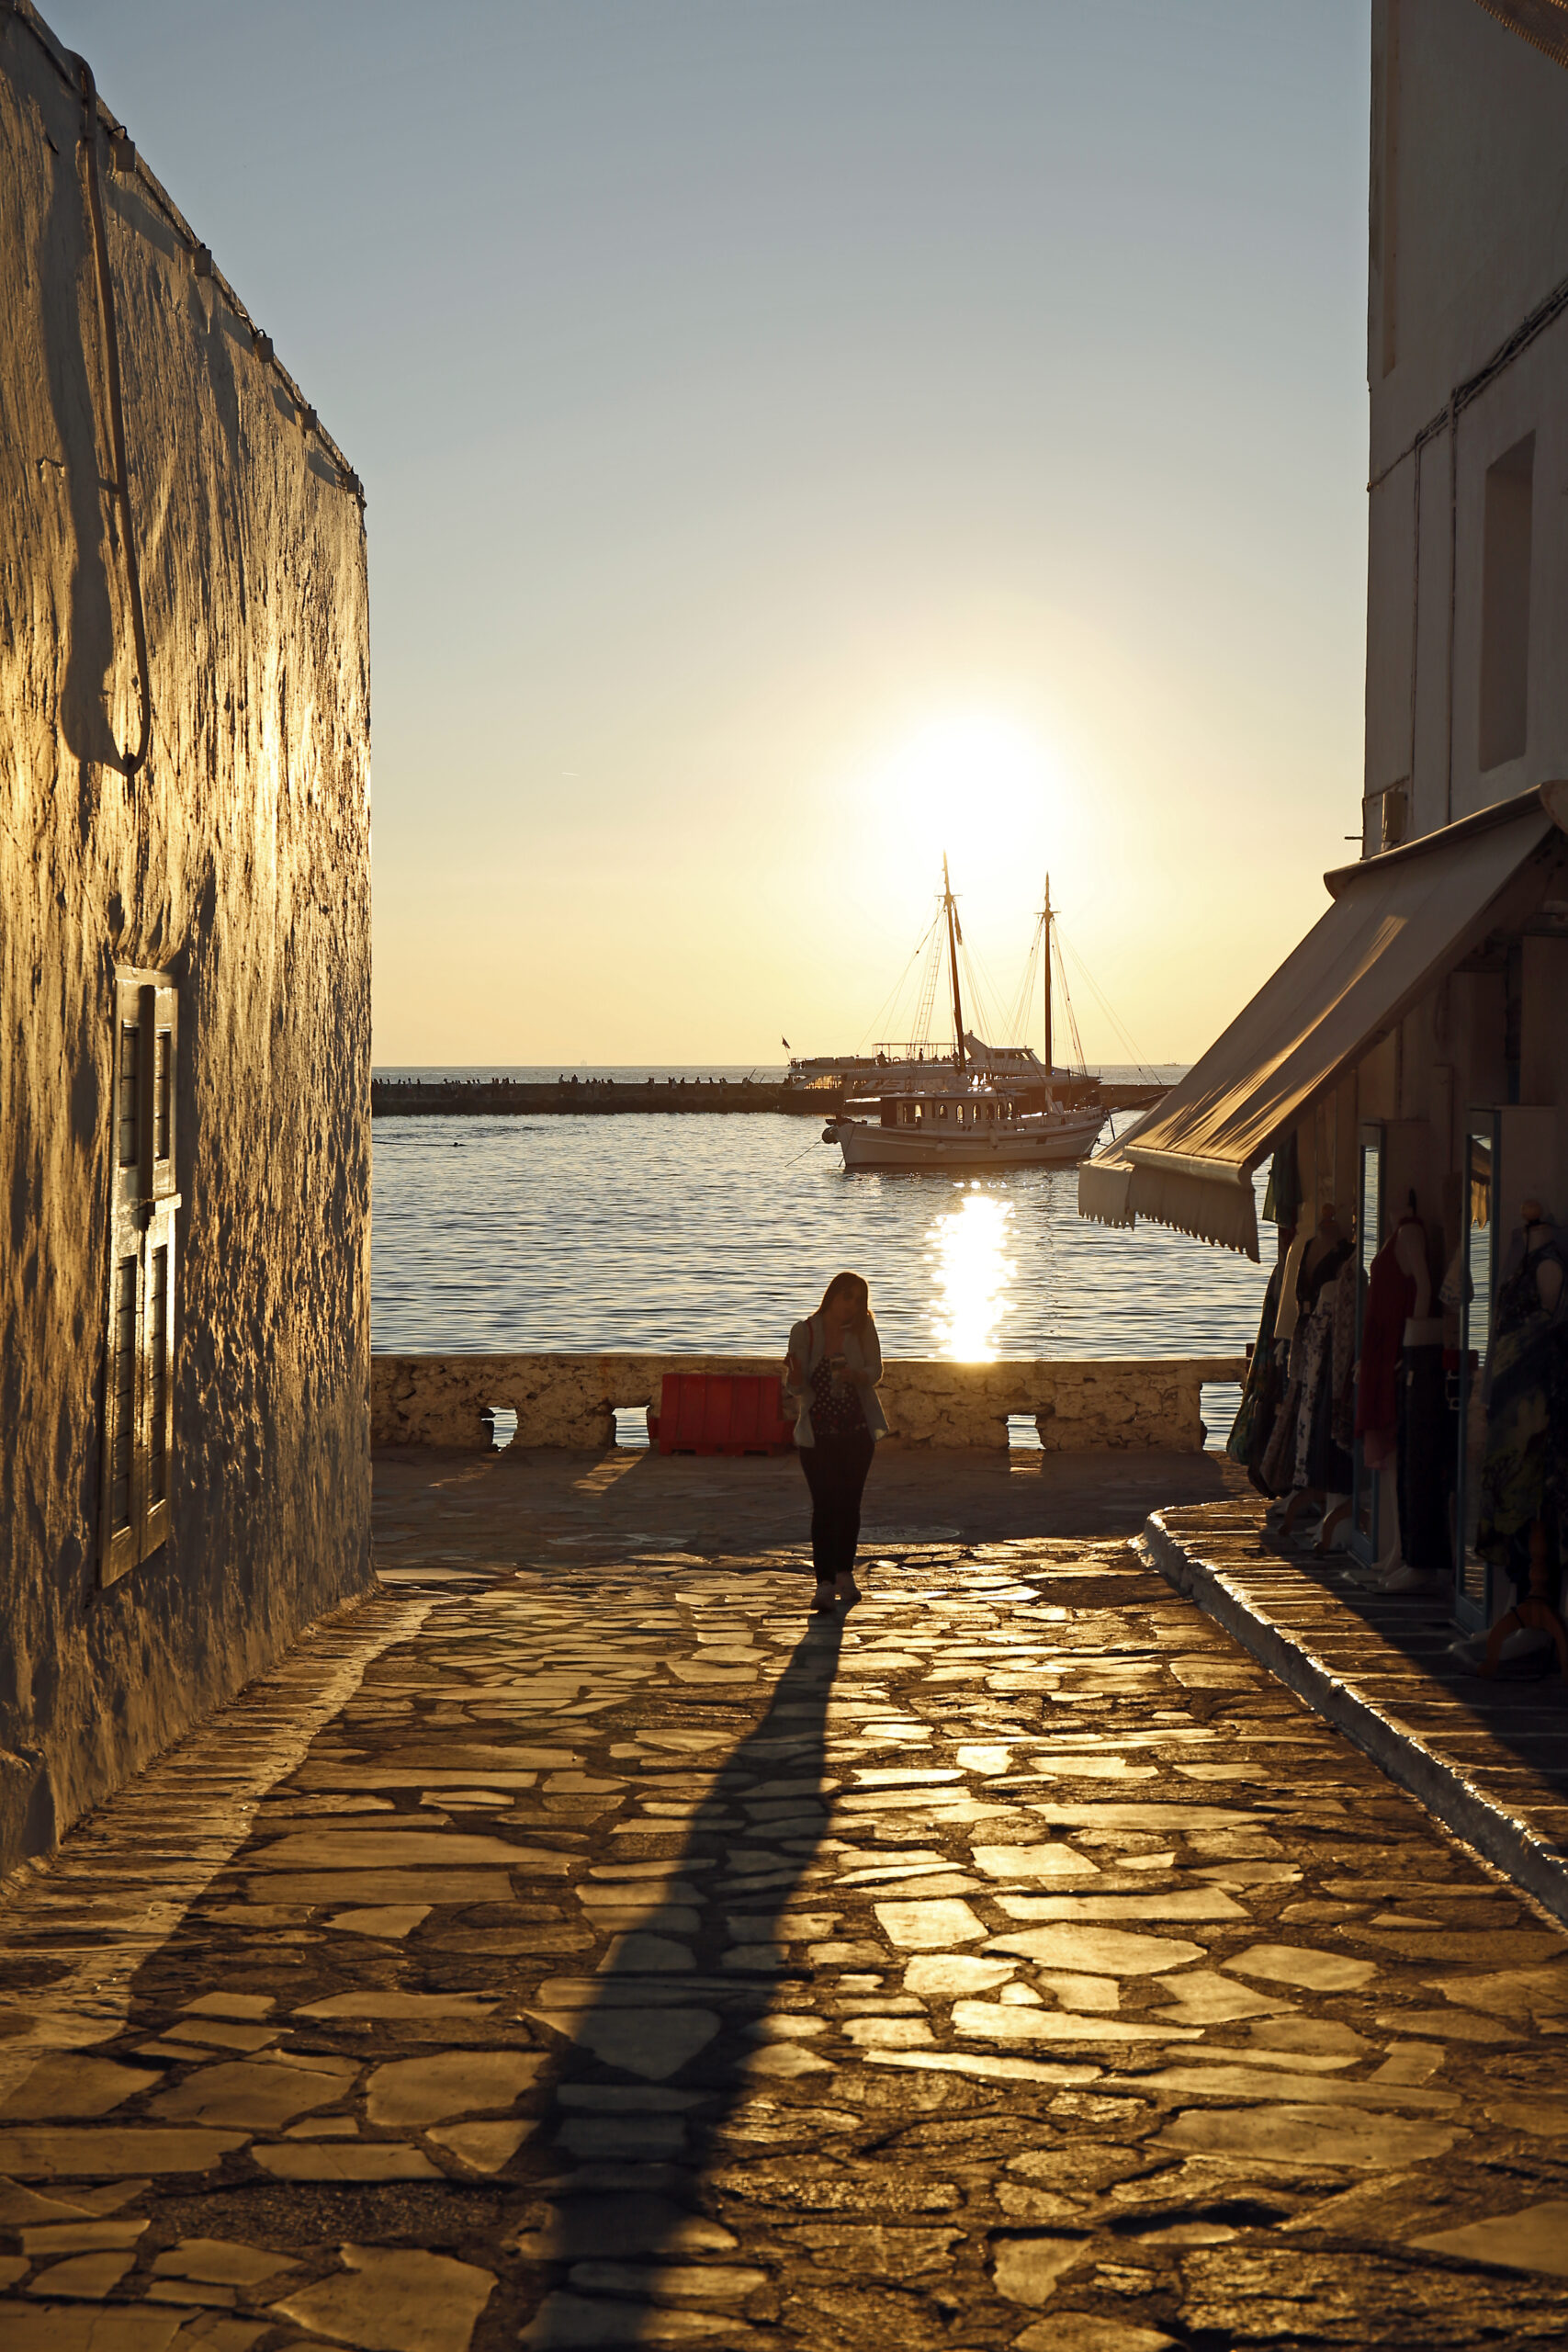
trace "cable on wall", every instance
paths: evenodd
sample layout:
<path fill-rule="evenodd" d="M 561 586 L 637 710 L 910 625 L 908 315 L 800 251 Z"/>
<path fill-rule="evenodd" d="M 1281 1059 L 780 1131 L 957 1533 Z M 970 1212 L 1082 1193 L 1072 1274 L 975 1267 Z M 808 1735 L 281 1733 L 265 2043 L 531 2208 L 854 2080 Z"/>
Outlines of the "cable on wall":
<path fill-rule="evenodd" d="M 98 167 L 99 116 L 95 79 L 86 59 L 77 58 L 84 104 L 84 134 L 100 314 L 104 342 L 117 494 L 120 509 L 130 599 L 141 701 L 140 743 L 134 754 L 122 754 L 124 773 L 130 782 L 144 765 L 150 745 L 152 718 L 152 686 L 145 620 L 129 479 L 118 335 Z"/>
<path fill-rule="evenodd" d="M 234 316 L 250 333 L 254 355 L 262 366 L 273 371 L 289 397 L 302 431 L 315 438 L 336 469 L 340 487 L 353 497 L 364 514 L 365 486 L 321 421 L 290 372 L 276 356 L 271 336 L 265 334 L 168 193 L 141 156 L 126 129 L 102 103 L 94 90 L 93 103 L 98 123 L 107 130 L 113 170 L 134 179 L 138 195 L 164 218 L 198 276 L 211 281 Z M 0 0 L 0 20 L 29 32 L 53 71 L 74 91 L 81 91 L 84 60 L 61 43 L 28 0 Z"/>

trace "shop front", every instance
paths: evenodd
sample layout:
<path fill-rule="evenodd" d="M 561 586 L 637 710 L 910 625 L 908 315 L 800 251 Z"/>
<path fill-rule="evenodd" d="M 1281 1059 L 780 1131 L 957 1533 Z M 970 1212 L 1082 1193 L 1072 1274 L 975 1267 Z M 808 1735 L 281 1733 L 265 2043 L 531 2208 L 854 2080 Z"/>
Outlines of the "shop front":
<path fill-rule="evenodd" d="M 1080 1172 L 1079 1213 L 1113 1227 L 1147 1217 L 1258 1259 L 1260 1217 L 1274 1263 L 1232 1452 L 1265 1494 L 1281 1543 L 1348 1555 L 1353 1572 L 1393 1591 L 1445 1591 L 1461 1631 L 1521 1651 L 1556 1641 L 1568 1520 L 1568 785 L 1551 784 L 1325 876 L 1332 903 L 1314 929 L 1176 1089 Z"/>

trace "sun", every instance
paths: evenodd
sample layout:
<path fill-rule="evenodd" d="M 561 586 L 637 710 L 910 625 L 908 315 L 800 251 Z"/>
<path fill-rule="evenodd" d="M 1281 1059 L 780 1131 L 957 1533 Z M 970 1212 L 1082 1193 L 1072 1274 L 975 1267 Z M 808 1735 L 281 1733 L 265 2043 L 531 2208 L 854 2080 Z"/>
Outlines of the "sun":
<path fill-rule="evenodd" d="M 990 890 L 1026 872 L 1032 890 L 1049 858 L 1052 835 L 1059 821 L 1062 795 L 1055 762 L 1043 740 L 1026 725 L 997 712 L 962 711 L 936 717 L 919 727 L 887 755 L 874 779 L 872 798 L 884 835 L 928 884 L 939 876 L 942 854 L 949 855 L 956 886 Z"/>

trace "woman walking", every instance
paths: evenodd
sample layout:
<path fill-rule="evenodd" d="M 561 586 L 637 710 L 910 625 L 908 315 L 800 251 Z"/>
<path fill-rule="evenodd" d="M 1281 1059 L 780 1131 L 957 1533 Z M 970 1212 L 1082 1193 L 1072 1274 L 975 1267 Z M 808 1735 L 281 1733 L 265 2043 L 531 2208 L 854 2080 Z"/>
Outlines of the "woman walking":
<path fill-rule="evenodd" d="M 876 1438 L 888 1430 L 875 1390 L 882 1375 L 881 1351 L 863 1277 L 843 1271 L 831 1279 L 817 1313 L 794 1326 L 790 1333 L 786 1380 L 796 1408 L 795 1441 L 812 1498 L 811 1538 L 817 1581 L 814 1607 L 823 1614 L 861 1597 L 852 1574 L 860 1531 L 861 1499 Z"/>

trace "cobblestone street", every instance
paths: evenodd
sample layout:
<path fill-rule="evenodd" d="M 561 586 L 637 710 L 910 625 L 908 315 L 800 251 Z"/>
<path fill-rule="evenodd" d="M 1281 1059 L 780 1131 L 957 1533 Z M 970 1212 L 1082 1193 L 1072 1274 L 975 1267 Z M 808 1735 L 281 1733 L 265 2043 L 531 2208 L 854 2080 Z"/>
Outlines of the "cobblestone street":
<path fill-rule="evenodd" d="M 611 1454 L 545 1478 L 502 1459 L 378 1470 L 380 1597 L 333 1624 L 68 1838 L 55 1863 L 17 1883 L 0 1926 L 0 2333 L 9 2352 L 267 2352 L 322 2342 L 390 2352 L 629 2345 L 1155 2352 L 1159 2346 L 1560 2346 L 1568 2335 L 1567 1940 L 1141 1562 L 1129 1545 L 1156 1472 L 1101 1462 L 1097 1508 L 1058 1472 L 957 1471 L 879 1463 L 863 1601 L 845 1617 L 809 1618 L 795 1464 L 683 1464 Z M 1018 1532 L 1075 1516 L 1089 1533 Z"/>

